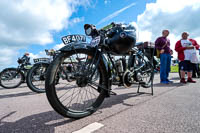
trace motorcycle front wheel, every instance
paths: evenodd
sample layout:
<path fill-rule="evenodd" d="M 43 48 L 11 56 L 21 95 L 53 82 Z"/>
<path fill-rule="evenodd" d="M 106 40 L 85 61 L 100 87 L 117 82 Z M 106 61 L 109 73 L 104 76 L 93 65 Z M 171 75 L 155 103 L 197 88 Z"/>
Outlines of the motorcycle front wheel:
<path fill-rule="evenodd" d="M 0 74 L 0 85 L 4 88 L 9 89 L 16 88 L 21 85 L 21 84 L 24 80 L 24 76 L 22 72 L 15 68 L 6 68 L 8 69 L 4 69 Z"/>
<path fill-rule="evenodd" d="M 45 91 L 45 80 L 46 76 L 45 76 L 47 69 L 49 65 L 50 64 L 42 63 L 38 63 L 40 64 L 36 64 L 28 71 L 26 79 L 27 81 L 27 86 L 34 92 L 40 93 L 44 93 Z"/>
<path fill-rule="evenodd" d="M 86 49 L 76 49 L 78 50 L 69 51 L 65 53 L 60 53 L 54 60 L 50 65 L 48 69 L 45 82 L 45 86 L 47 98 L 49 102 L 56 112 L 65 117 L 74 118 L 80 118 L 88 116 L 95 112 L 102 103 L 106 95 L 106 87 L 108 84 L 108 79 L 105 65 L 103 63 L 102 59 L 98 60 L 99 59 L 94 57 L 94 52 Z M 70 64 L 72 67 L 70 74 L 70 79 L 73 79 L 69 82 L 67 79 L 59 78 L 59 82 L 57 76 L 59 75 L 61 68 L 65 69 L 66 64 Z M 95 70 L 96 67 L 98 72 L 98 78 Z"/>

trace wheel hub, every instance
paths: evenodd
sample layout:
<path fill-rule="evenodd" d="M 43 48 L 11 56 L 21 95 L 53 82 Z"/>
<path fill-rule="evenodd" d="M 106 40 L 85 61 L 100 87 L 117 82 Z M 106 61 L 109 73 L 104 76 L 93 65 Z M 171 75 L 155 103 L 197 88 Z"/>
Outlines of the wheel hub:
<path fill-rule="evenodd" d="M 130 71 L 126 71 L 123 76 L 123 82 L 124 86 L 128 88 L 129 87 L 132 85 L 133 80 L 133 76 L 131 72 Z"/>
<path fill-rule="evenodd" d="M 85 76 L 81 76 L 83 77 L 77 77 L 76 82 L 76 84 L 80 87 L 85 87 L 88 83 L 88 78 Z"/>

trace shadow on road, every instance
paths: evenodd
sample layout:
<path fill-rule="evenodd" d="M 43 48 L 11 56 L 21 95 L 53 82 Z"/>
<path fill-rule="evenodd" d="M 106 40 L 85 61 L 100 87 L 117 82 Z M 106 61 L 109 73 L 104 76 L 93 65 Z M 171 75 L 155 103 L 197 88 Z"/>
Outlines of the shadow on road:
<path fill-rule="evenodd" d="M 0 118 L 0 132 L 20 132 L 18 133 L 25 132 L 40 132 L 44 133 L 48 132 L 52 133 L 55 132 L 55 127 L 61 126 L 66 124 L 69 123 L 76 121 L 75 119 L 65 118 L 58 114 L 54 111 L 45 112 L 38 114 L 36 114 L 22 118 L 14 122 L 7 122 L 3 120 L 7 118 L 8 118 L 17 112 L 15 110 L 14 112 L 10 112 L 10 113 Z M 103 104 L 100 108 L 100 109 L 105 108 L 109 108 L 117 104 L 122 104 L 128 106 L 135 106 L 130 104 L 124 103 L 124 100 L 128 99 L 132 97 L 136 97 L 144 94 L 151 95 L 148 93 L 126 93 L 128 94 L 123 94 L 115 96 L 112 97 L 107 100 L 105 100 Z M 99 114 L 100 111 L 96 111 L 98 112 L 93 115 L 95 115 Z"/>
<path fill-rule="evenodd" d="M 0 132 L 3 133 L 17 132 L 22 133 L 22 132 L 25 133 L 32 132 L 36 133 L 36 132 L 40 133 L 44 133 L 48 132 L 54 133 L 55 131 L 55 127 L 69 123 L 75 121 L 74 119 L 68 119 L 63 117 L 59 115 L 54 111 L 48 111 L 50 112 L 46 112 L 29 116 L 25 117 L 14 122 L 6 122 L 2 120 L 17 112 L 11 112 L 0 119 Z"/>
<path fill-rule="evenodd" d="M 27 92 L 17 93 L 17 92 L 14 94 L 7 94 L 3 95 L 5 94 L 1 95 L 0 94 L 0 99 L 6 98 L 17 97 L 31 95 L 36 95 L 39 93 L 31 92 Z"/>
<path fill-rule="evenodd" d="M 177 83 L 164 84 L 162 83 L 156 83 L 155 82 L 154 87 L 174 87 L 172 86 L 177 87 L 188 85 L 187 84 Z"/>
<path fill-rule="evenodd" d="M 11 94 L 1 94 L 0 92 L 0 99 L 13 97 L 17 97 L 31 95 L 43 94 L 41 93 L 32 92 L 29 88 L 30 92 L 22 92 L 18 93 L 20 92 L 15 92 Z M 70 89 L 74 87 L 75 86 L 70 86 L 72 87 L 59 88 L 56 90 Z M 18 88 L 19 88 L 19 87 L 18 86 Z M 28 89 L 28 88 L 27 87 L 27 89 Z"/>
<path fill-rule="evenodd" d="M 125 100 L 130 98 L 139 96 L 144 95 L 152 96 L 151 93 L 139 92 L 141 93 L 130 93 L 122 94 L 114 96 L 112 96 L 104 101 L 103 105 L 99 107 L 101 108 L 99 109 L 105 108 L 109 108 L 113 106 L 114 105 L 118 104 L 122 104 L 128 106 L 133 106 L 135 105 L 128 104 L 124 102 Z"/>
<path fill-rule="evenodd" d="M 25 84 L 22 84 L 16 88 L 7 89 L 8 90 L 12 90 L 22 88 L 27 87 L 27 84 L 23 83 Z M 2 86 L 0 86 L 0 90 L 3 90 L 7 88 L 3 88 Z"/>
<path fill-rule="evenodd" d="M 180 77 L 173 77 L 171 78 L 169 79 L 171 80 L 180 80 Z"/>

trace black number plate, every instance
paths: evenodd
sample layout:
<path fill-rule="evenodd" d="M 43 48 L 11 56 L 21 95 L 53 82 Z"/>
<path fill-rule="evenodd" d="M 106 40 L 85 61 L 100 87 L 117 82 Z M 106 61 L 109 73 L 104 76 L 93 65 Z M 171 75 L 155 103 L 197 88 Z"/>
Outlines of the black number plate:
<path fill-rule="evenodd" d="M 63 37 L 62 36 L 62 40 L 64 44 L 68 44 L 74 42 L 86 42 L 86 37 L 83 35 L 68 35 Z"/>

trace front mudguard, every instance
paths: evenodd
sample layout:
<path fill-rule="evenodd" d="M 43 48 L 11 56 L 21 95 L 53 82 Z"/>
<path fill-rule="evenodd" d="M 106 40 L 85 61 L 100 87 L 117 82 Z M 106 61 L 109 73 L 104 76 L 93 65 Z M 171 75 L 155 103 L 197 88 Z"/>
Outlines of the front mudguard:
<path fill-rule="evenodd" d="M 63 53 L 68 52 L 73 50 L 82 49 L 86 49 L 94 51 L 95 54 L 96 48 L 97 47 L 94 47 L 87 43 L 80 42 L 78 43 L 72 43 L 63 47 L 59 50 L 62 54 L 63 51 Z M 111 86 L 112 85 L 111 80 L 112 82 L 111 77 L 111 70 L 108 64 L 108 62 L 104 55 L 98 50 L 97 51 L 97 55 L 99 55 L 102 60 L 104 65 L 106 69 L 107 76 L 106 77 L 107 79 L 105 80 L 109 82 L 108 83 L 105 89 L 106 93 L 106 97 L 109 97 L 110 96 Z M 98 90 L 100 90 L 103 88 L 98 87 Z"/>
<path fill-rule="evenodd" d="M 78 43 L 71 43 L 67 45 L 66 45 L 60 49 L 58 50 L 62 52 L 67 52 L 73 50 L 80 49 L 91 48 L 95 48 L 90 45 L 91 44 L 80 42 L 76 42 Z"/>

